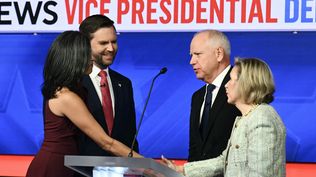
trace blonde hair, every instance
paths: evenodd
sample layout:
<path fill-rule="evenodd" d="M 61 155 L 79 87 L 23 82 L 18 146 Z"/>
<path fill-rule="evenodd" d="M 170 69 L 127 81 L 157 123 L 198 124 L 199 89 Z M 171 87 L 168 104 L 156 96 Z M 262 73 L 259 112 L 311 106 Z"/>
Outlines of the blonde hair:
<path fill-rule="evenodd" d="M 240 93 L 242 99 L 248 104 L 253 104 L 270 103 L 274 100 L 274 96 L 275 88 L 273 76 L 271 71 L 269 67 L 265 62 L 260 59 L 256 58 L 235 58 L 235 66 L 237 69 L 238 74 L 237 75 L 239 84 L 239 88 L 238 92 Z"/>
<path fill-rule="evenodd" d="M 226 55 L 230 56 L 231 52 L 231 49 L 230 42 L 225 34 L 219 31 L 215 30 L 204 30 L 194 34 L 196 35 L 202 33 L 207 33 L 209 41 L 210 46 L 213 47 L 222 47 L 224 50 L 226 54 Z"/>

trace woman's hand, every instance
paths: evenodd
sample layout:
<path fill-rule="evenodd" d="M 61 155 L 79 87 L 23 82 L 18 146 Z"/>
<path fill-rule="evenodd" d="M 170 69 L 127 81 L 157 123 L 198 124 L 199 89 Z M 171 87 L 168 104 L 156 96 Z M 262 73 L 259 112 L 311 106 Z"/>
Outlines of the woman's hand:
<path fill-rule="evenodd" d="M 161 159 L 163 164 L 176 171 L 183 174 L 184 171 L 183 166 L 180 166 L 176 165 L 173 161 L 166 159 L 162 154 Z"/>

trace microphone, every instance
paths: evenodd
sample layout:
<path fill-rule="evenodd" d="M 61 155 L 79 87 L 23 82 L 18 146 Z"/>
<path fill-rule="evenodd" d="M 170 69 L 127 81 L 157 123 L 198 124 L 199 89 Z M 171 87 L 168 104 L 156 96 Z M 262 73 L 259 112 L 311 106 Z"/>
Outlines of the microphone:
<path fill-rule="evenodd" d="M 165 74 L 167 72 L 167 68 L 165 67 L 163 67 L 160 71 L 153 79 L 151 83 L 151 84 L 147 98 L 141 115 L 140 120 L 138 124 L 134 138 L 132 142 L 130 154 L 129 152 L 128 157 L 133 157 L 133 149 L 135 145 L 136 140 L 140 129 L 140 125 L 141 126 L 145 111 L 150 97 L 154 83 L 157 77 L 161 75 L 161 74 Z"/>

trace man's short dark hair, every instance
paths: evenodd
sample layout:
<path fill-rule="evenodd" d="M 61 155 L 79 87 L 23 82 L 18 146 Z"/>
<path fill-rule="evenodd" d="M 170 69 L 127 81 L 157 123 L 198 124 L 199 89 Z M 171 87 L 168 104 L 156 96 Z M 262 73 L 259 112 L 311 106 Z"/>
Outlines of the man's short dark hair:
<path fill-rule="evenodd" d="M 81 33 L 88 37 L 90 40 L 94 37 L 91 35 L 101 28 L 108 28 L 113 27 L 116 32 L 116 30 L 114 24 L 114 23 L 111 19 L 106 16 L 98 14 L 99 15 L 93 15 L 88 17 L 84 20 L 82 22 L 80 25 L 79 29 Z"/>

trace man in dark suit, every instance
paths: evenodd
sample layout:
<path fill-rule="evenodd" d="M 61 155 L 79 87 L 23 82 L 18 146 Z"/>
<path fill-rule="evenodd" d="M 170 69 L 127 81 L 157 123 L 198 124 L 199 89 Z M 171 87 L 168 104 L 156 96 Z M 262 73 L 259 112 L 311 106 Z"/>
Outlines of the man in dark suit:
<path fill-rule="evenodd" d="M 136 132 L 136 123 L 134 102 L 132 84 L 128 78 L 109 68 L 109 66 L 113 63 L 118 49 L 117 40 L 117 33 L 113 21 L 107 17 L 102 15 L 93 15 L 87 18 L 80 24 L 79 31 L 89 37 L 91 45 L 92 53 L 93 66 L 91 74 L 84 77 L 82 83 L 87 92 L 86 103 L 90 111 L 99 124 L 100 124 L 108 135 L 129 147 L 131 147 L 134 136 Z M 80 135 L 79 142 L 79 147 L 81 155 L 111 156 L 111 154 L 103 150 L 92 140 L 88 137 L 84 135 Z M 138 152 L 138 145 L 136 141 L 134 148 L 134 150 Z M 102 76 L 101 73 L 105 73 Z"/>
<path fill-rule="evenodd" d="M 224 34 L 215 30 L 207 30 L 196 33 L 191 42 L 190 49 L 191 60 L 190 61 L 197 78 L 205 82 L 207 84 L 193 94 L 191 103 L 190 124 L 189 153 L 188 161 L 190 162 L 212 158 L 219 156 L 226 147 L 232 128 L 235 119 L 240 113 L 236 107 L 227 103 L 227 98 L 224 86 L 228 81 L 230 79 L 229 74 L 231 70 L 230 59 L 230 42 Z M 205 102 L 207 95 L 206 87 L 211 84 L 214 87 L 209 91 L 211 95 L 209 107 Z"/>

